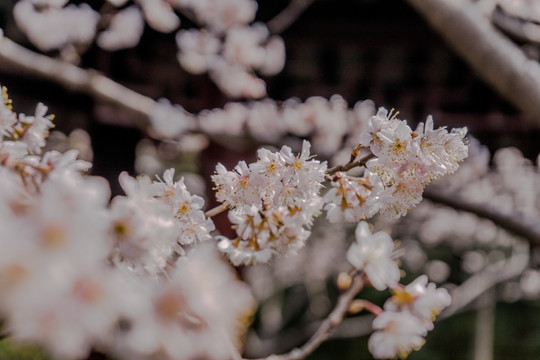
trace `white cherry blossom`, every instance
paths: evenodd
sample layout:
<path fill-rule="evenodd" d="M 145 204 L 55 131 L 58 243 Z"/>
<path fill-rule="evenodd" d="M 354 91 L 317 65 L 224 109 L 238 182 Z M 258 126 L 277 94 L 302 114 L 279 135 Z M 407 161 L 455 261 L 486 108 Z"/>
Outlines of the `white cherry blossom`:
<path fill-rule="evenodd" d="M 371 283 L 377 290 L 383 290 L 389 287 L 395 287 L 400 278 L 400 270 L 392 256 L 394 249 L 394 244 L 390 236 L 386 233 L 381 231 L 374 234 L 371 233 L 367 222 L 363 221 L 358 224 L 355 233 L 356 240 L 350 247 L 347 253 L 347 259 L 357 270 L 363 270 Z"/>
<path fill-rule="evenodd" d="M 424 336 L 426 335 L 427 331 L 423 326 L 420 320 L 406 311 L 400 312 L 385 311 L 373 321 L 373 327 L 376 331 L 369 337 L 368 346 L 370 351 L 374 358 L 379 359 L 405 358 L 411 351 L 419 349 L 425 342 Z"/>

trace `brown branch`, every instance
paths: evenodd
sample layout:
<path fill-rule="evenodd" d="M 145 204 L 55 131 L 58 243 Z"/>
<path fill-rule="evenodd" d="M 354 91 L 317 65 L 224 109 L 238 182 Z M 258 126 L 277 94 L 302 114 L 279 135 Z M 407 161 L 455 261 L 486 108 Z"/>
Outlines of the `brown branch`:
<path fill-rule="evenodd" d="M 540 246 L 540 223 L 528 220 L 517 214 L 505 214 L 500 212 L 495 209 L 489 207 L 489 205 L 478 204 L 474 204 L 452 194 L 446 194 L 442 191 L 437 191 L 428 189 L 424 192 L 423 197 L 432 201 L 438 203 L 460 210 L 472 213 L 480 217 L 490 220 L 500 227 L 526 239 L 531 245 Z"/>
<path fill-rule="evenodd" d="M 489 20 L 477 6 L 466 0 L 407 0 L 409 4 L 425 17 L 428 22 L 471 67 L 489 84 L 507 100 L 523 113 L 529 120 L 540 124 L 540 65 L 536 62 L 527 58 L 521 50 L 504 35 L 493 26 Z"/>
<path fill-rule="evenodd" d="M 273 355 L 265 358 L 255 359 L 258 360 L 296 360 L 303 359 L 309 355 L 324 342 L 338 325 L 342 322 L 351 302 L 362 288 L 363 288 L 364 284 L 361 274 L 358 274 L 353 277 L 353 281 L 350 287 L 340 295 L 335 307 L 323 321 L 312 337 L 302 346 L 284 354 L 278 355 Z"/>
<path fill-rule="evenodd" d="M 331 175 L 336 173 L 337 172 L 345 172 L 357 167 L 365 166 L 366 163 L 371 159 L 375 157 L 375 155 L 371 153 L 358 160 L 358 161 L 351 162 L 345 165 L 339 165 L 329 169 L 326 172 L 326 174 Z"/>
<path fill-rule="evenodd" d="M 288 6 L 284 9 L 267 23 L 267 27 L 272 34 L 278 34 L 283 32 L 293 24 L 300 16 L 315 0 L 291 0 Z"/>

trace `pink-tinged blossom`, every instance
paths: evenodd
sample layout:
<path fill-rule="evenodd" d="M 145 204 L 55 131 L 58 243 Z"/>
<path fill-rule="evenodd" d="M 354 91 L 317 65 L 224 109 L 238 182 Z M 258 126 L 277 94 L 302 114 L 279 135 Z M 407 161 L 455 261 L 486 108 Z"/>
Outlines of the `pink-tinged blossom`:
<path fill-rule="evenodd" d="M 405 358 L 411 351 L 420 349 L 425 342 L 424 337 L 427 331 L 420 320 L 406 311 L 400 312 L 386 311 L 377 316 L 373 322 L 373 327 L 375 331 L 370 337 L 368 343 L 368 348 L 375 359 L 382 359 Z"/>
<path fill-rule="evenodd" d="M 368 128 L 366 129 L 360 134 L 358 142 L 362 145 L 370 148 L 372 152 L 376 155 L 380 153 L 384 147 L 384 143 L 380 136 L 380 132 L 385 126 L 389 126 L 388 112 L 385 108 L 381 107 L 377 112 L 377 114 L 369 118 L 368 124 Z"/>
<path fill-rule="evenodd" d="M 424 187 L 441 176 L 455 171 L 463 159 L 467 156 L 468 148 L 464 141 L 466 133 L 466 128 L 452 130 L 450 134 L 445 128 L 434 130 L 432 116 L 428 117 L 425 124 L 421 122 L 414 133 L 405 122 L 396 118 L 397 113 L 389 113 L 385 108 L 380 108 L 377 114 L 370 118 L 368 127 L 359 137 L 360 145 L 369 149 L 376 158 L 367 162 L 366 169 L 380 177 L 386 194 L 390 192 L 392 196 L 384 196 L 381 200 L 379 213 L 384 217 L 397 218 L 406 214 L 410 209 L 421 201 Z"/>
<path fill-rule="evenodd" d="M 355 232 L 356 240 L 350 247 L 347 253 L 347 259 L 356 269 L 364 271 L 372 285 L 378 290 L 383 290 L 389 287 L 395 287 L 400 279 L 400 270 L 392 256 L 394 249 L 394 244 L 390 236 L 386 233 L 381 231 L 374 234 L 371 233 L 368 222 L 361 221 L 358 225 Z"/>

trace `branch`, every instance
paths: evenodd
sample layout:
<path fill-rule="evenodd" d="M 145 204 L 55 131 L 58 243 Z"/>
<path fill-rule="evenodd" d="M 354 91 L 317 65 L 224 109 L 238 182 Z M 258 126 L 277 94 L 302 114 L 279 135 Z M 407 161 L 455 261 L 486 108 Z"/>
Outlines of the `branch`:
<path fill-rule="evenodd" d="M 227 210 L 228 210 L 227 206 L 223 204 L 221 204 L 205 212 L 205 217 L 210 218 L 215 216 Z"/>
<path fill-rule="evenodd" d="M 284 9 L 277 15 L 267 23 L 267 27 L 272 34 L 278 34 L 283 32 L 293 24 L 300 16 L 315 0 L 291 0 L 288 6 Z"/>
<path fill-rule="evenodd" d="M 540 65 L 536 62 L 527 58 L 521 50 L 505 36 L 496 29 L 478 7 L 465 0 L 407 0 L 409 4 L 425 17 L 428 22 L 475 71 L 503 97 L 523 113 L 528 120 L 540 125 Z"/>
<path fill-rule="evenodd" d="M 351 286 L 339 296 L 336 306 L 320 325 L 316 332 L 314 334 L 302 347 L 294 349 L 287 353 L 279 355 L 273 355 L 265 358 L 255 359 L 258 360 L 296 360 L 303 359 L 313 352 L 320 344 L 326 340 L 337 326 L 342 322 L 344 317 L 348 310 L 350 303 L 364 286 L 364 282 L 361 275 L 357 274 L 353 279 Z"/>
<path fill-rule="evenodd" d="M 475 204 L 468 202 L 460 197 L 450 194 L 445 194 L 441 191 L 436 191 L 427 189 L 423 195 L 426 199 L 460 210 L 472 213 L 480 217 L 490 220 L 500 227 L 526 239 L 532 246 L 540 246 L 540 223 L 528 220 L 517 214 L 504 214 L 492 208 L 487 204 Z"/>
<path fill-rule="evenodd" d="M 370 153 L 359 160 L 354 162 L 351 162 L 345 165 L 339 165 L 329 169 L 326 172 L 326 174 L 331 175 L 337 172 L 345 172 L 350 170 L 356 167 L 360 167 L 365 165 L 369 160 L 375 157 L 374 153 Z"/>
<path fill-rule="evenodd" d="M 452 300 L 452 304 L 442 312 L 440 319 L 449 317 L 465 308 L 469 304 L 479 297 L 488 290 L 498 284 L 515 277 L 521 274 L 528 266 L 530 257 L 528 252 L 521 252 L 506 260 L 502 260 L 489 265 L 482 271 L 472 276 L 451 292 Z"/>
<path fill-rule="evenodd" d="M 131 110 L 145 116 L 136 120 L 137 126 L 146 127 L 148 118 L 157 104 L 154 100 L 129 89 L 94 70 L 85 70 L 75 65 L 34 52 L 19 45 L 5 37 L 0 37 L 0 61 L 5 62 L 18 69 L 28 74 L 57 83 L 71 90 L 87 94 L 93 97 L 98 98 Z"/>

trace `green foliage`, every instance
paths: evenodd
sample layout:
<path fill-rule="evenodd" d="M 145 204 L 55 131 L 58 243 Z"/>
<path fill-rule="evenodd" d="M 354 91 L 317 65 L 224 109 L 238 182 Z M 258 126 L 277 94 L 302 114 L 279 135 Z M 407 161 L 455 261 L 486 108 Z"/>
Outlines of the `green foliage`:
<path fill-rule="evenodd" d="M 20 344 L 12 341 L 8 339 L 3 339 L 5 340 L 0 341 L 0 360 L 54 360 L 53 358 L 46 355 L 43 350 L 36 346 L 26 345 Z"/>

